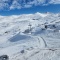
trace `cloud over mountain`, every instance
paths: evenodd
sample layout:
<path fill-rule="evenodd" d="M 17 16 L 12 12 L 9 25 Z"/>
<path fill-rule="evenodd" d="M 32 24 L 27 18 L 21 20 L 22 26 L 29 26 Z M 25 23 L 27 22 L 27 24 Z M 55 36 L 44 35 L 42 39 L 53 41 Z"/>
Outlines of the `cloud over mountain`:
<path fill-rule="evenodd" d="M 28 8 L 32 7 L 33 6 L 41 5 L 41 6 L 45 5 L 54 4 L 60 4 L 60 0 L 0 0 L 0 10 L 6 10 L 4 9 L 10 10 L 15 9 Z"/>

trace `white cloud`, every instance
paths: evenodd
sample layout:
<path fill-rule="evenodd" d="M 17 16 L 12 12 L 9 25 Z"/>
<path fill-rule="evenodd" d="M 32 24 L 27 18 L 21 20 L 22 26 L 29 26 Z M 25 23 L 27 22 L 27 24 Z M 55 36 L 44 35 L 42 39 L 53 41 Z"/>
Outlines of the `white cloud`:
<path fill-rule="evenodd" d="M 31 5 L 24 5 L 25 8 L 29 8 L 33 6 Z"/>
<path fill-rule="evenodd" d="M 28 3 L 28 4 L 35 5 L 39 5 L 44 4 L 46 0 L 34 0 L 29 2 Z"/>
<path fill-rule="evenodd" d="M 17 0 L 14 0 L 10 7 L 10 10 L 13 9 L 17 8 L 18 9 L 22 8 L 21 7 L 21 6 Z"/>
<path fill-rule="evenodd" d="M 48 3 L 53 4 L 60 4 L 60 0 L 52 0 Z"/>
<path fill-rule="evenodd" d="M 10 5 L 10 9 L 15 9 L 15 8 L 19 9 L 24 8 L 29 8 L 33 6 L 31 5 L 37 5 L 39 1 L 35 0 L 31 1 L 31 0 L 27 2 L 25 1 L 27 0 L 19 0 L 21 1 L 17 0 L 14 0 L 11 6 Z M 21 5 L 21 3 L 22 3 L 22 4 Z"/>
<path fill-rule="evenodd" d="M 8 8 L 9 6 L 8 2 L 10 1 L 6 0 L 0 0 L 0 10 L 2 10 Z"/>
<path fill-rule="evenodd" d="M 18 9 L 25 8 L 29 8 L 33 6 L 33 5 L 37 6 L 38 5 L 42 5 L 55 4 L 60 4 L 60 0 L 0 0 L 0 10 L 8 9 L 12 10 L 13 9 Z M 45 2 L 48 1 L 47 3 Z"/>

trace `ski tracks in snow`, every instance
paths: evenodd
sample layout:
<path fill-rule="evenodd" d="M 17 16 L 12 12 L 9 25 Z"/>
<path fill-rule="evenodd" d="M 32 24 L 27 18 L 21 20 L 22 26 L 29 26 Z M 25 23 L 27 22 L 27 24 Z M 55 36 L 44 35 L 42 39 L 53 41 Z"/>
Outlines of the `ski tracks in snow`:
<path fill-rule="evenodd" d="M 40 46 L 38 47 L 43 48 L 47 47 L 47 45 L 43 37 L 39 36 L 33 36 L 36 37 L 38 40 L 38 42 Z"/>

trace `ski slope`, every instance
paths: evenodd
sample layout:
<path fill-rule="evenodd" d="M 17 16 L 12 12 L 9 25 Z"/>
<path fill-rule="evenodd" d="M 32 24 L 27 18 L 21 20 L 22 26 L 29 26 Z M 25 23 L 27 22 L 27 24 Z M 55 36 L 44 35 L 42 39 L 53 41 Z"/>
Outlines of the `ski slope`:
<path fill-rule="evenodd" d="M 7 55 L 9 56 L 9 60 L 60 60 L 60 16 L 59 14 L 47 13 L 40 13 L 38 12 L 34 14 L 26 14 L 20 15 L 4 16 L 0 16 L 0 56 L 3 55 Z"/>

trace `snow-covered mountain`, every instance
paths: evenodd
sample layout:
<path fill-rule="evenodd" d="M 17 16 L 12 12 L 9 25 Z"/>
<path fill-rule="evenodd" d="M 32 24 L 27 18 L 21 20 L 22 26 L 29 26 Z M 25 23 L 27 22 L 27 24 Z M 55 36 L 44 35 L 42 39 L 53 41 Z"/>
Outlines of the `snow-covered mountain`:
<path fill-rule="evenodd" d="M 0 16 L 0 56 L 3 55 L 7 55 L 9 56 L 9 60 L 60 60 L 60 14 L 48 13 L 40 13 L 38 12 L 34 14 L 26 14 L 20 15 L 4 16 Z"/>

